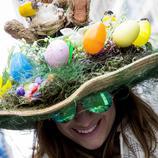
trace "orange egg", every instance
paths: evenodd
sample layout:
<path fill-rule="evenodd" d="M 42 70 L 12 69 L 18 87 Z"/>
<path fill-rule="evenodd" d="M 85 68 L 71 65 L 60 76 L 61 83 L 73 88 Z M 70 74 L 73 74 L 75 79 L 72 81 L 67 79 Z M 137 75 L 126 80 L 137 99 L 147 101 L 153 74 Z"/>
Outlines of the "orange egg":
<path fill-rule="evenodd" d="M 84 35 L 83 40 L 83 47 L 86 53 L 93 55 L 98 54 L 104 46 L 104 45 L 106 38 L 106 26 L 101 22 L 99 23 L 97 23 L 93 25 L 88 29 Z"/>

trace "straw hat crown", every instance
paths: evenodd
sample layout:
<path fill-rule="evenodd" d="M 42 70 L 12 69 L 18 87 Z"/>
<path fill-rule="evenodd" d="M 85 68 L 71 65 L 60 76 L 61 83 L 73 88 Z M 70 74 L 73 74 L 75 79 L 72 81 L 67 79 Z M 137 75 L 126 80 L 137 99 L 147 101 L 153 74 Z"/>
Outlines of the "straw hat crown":
<path fill-rule="evenodd" d="M 145 21 L 146 25 L 140 25 L 139 21 L 120 20 L 116 21 L 108 21 L 108 26 L 106 21 L 98 22 L 79 29 L 73 29 L 67 28 L 60 30 L 63 35 L 54 38 L 50 37 L 36 41 L 31 45 L 24 42 L 20 43 L 16 48 L 11 51 L 9 58 L 8 66 L 0 78 L 0 118 L 1 116 L 0 126 L 4 128 L 9 128 L 13 129 L 18 128 L 30 128 L 33 122 L 43 119 L 51 118 L 52 113 L 59 109 L 68 105 L 75 100 L 78 100 L 89 94 L 105 89 L 111 92 L 123 84 L 130 86 L 133 86 L 137 83 L 151 76 L 158 75 L 157 67 L 158 65 L 158 52 L 153 49 L 148 41 L 151 33 L 150 23 Z M 142 26 L 146 26 L 146 28 L 142 28 Z M 147 41 L 142 41 L 144 39 Z"/>

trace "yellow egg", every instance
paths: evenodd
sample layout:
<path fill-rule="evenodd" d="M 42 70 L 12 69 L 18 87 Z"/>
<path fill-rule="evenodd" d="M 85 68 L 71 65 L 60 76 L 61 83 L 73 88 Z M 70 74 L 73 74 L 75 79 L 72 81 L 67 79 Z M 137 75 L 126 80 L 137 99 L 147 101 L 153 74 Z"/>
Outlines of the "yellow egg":
<path fill-rule="evenodd" d="M 140 47 L 146 44 L 148 41 L 150 37 L 151 33 L 151 26 L 150 22 L 146 19 L 143 19 L 139 21 L 140 29 L 140 30 L 139 34 L 137 38 L 134 42 L 133 44 L 136 46 Z"/>
<path fill-rule="evenodd" d="M 137 21 L 131 20 L 124 22 L 117 27 L 114 31 L 112 35 L 112 39 L 116 44 L 117 45 L 120 47 L 127 47 L 131 45 L 136 39 L 138 36 L 140 29 L 140 27 Z"/>

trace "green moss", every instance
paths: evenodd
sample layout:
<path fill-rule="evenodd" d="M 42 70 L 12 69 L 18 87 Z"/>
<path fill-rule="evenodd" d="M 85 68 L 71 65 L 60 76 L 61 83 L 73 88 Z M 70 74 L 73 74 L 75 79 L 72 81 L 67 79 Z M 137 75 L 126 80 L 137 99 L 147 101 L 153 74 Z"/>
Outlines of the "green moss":
<path fill-rule="evenodd" d="M 73 54 L 73 58 L 71 63 L 57 68 L 50 67 L 45 61 L 43 55 L 44 52 L 49 43 L 54 39 L 50 38 L 46 38 L 48 39 L 40 40 L 31 45 L 25 43 L 19 46 L 22 53 L 26 54 L 32 61 L 35 67 L 35 71 L 33 77 L 26 82 L 31 84 L 35 79 L 35 78 L 40 76 L 44 81 L 40 87 L 38 91 L 40 93 L 40 97 L 33 99 L 22 97 L 16 96 L 16 90 L 17 84 L 14 85 L 13 89 L 6 94 L 0 102 L 0 109 L 6 109 L 29 108 L 36 108 L 36 109 L 45 107 L 54 104 L 63 100 L 69 96 L 86 81 L 94 77 L 102 75 L 108 72 L 117 70 L 117 69 L 129 64 L 136 60 L 141 58 L 154 52 L 151 47 L 149 43 L 145 47 L 141 48 L 137 48 L 132 46 L 125 48 L 118 48 L 113 42 L 109 41 L 106 43 L 105 47 L 102 52 L 97 55 L 93 56 L 83 53 L 82 47 L 75 47 Z"/>

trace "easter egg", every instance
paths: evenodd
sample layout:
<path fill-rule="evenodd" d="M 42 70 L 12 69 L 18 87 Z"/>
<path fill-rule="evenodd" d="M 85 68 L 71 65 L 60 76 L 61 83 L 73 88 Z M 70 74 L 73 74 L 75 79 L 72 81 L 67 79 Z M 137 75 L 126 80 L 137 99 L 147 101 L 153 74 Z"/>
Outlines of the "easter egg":
<path fill-rule="evenodd" d="M 16 94 L 19 96 L 24 96 L 25 94 L 25 92 L 24 87 L 21 86 L 16 89 Z"/>
<path fill-rule="evenodd" d="M 32 77 L 33 71 L 33 67 L 30 61 L 29 62 L 29 58 L 28 60 L 25 55 L 21 53 L 16 53 L 11 57 L 10 64 L 10 75 L 12 76 L 13 80 L 14 80 L 20 83 L 23 82 L 25 82 L 25 80 L 31 77 Z"/>
<path fill-rule="evenodd" d="M 112 39 L 116 44 L 117 46 L 122 47 L 127 47 L 131 45 L 136 39 L 138 36 L 140 29 L 140 27 L 137 21 L 131 20 L 124 22 L 117 27 L 114 31 L 112 35 Z"/>
<path fill-rule="evenodd" d="M 39 88 L 39 84 L 35 83 L 31 83 L 33 84 L 30 84 L 29 89 L 30 89 L 30 93 L 31 95 L 37 92 Z"/>
<path fill-rule="evenodd" d="M 102 49 L 104 48 L 104 44 L 106 39 L 106 29 L 105 25 L 101 22 L 99 23 L 97 23 L 93 25 L 88 29 L 84 35 L 83 40 L 83 47 L 86 53 L 93 55 L 98 54 L 101 50 Z"/>
<path fill-rule="evenodd" d="M 46 61 L 50 66 L 54 67 L 58 67 L 68 63 L 69 55 L 69 48 L 65 41 L 61 40 L 55 40 L 51 42 L 48 46 L 44 54 L 44 57 Z"/>
<path fill-rule="evenodd" d="M 36 83 L 40 85 L 43 81 L 41 77 L 37 77 L 35 80 L 35 84 Z"/>
<path fill-rule="evenodd" d="M 136 46 L 140 47 L 146 44 L 148 41 L 150 37 L 151 33 L 151 26 L 150 22 L 146 19 L 143 19 L 139 21 L 140 29 L 140 30 L 139 34 L 137 38 L 134 42 L 133 44 Z"/>
<path fill-rule="evenodd" d="M 26 90 L 25 95 L 26 98 L 30 98 L 35 96 L 37 96 L 35 97 L 40 96 L 40 92 L 38 92 L 38 91 L 40 87 L 41 86 L 37 83 L 29 83 L 24 86 L 25 90 Z"/>

